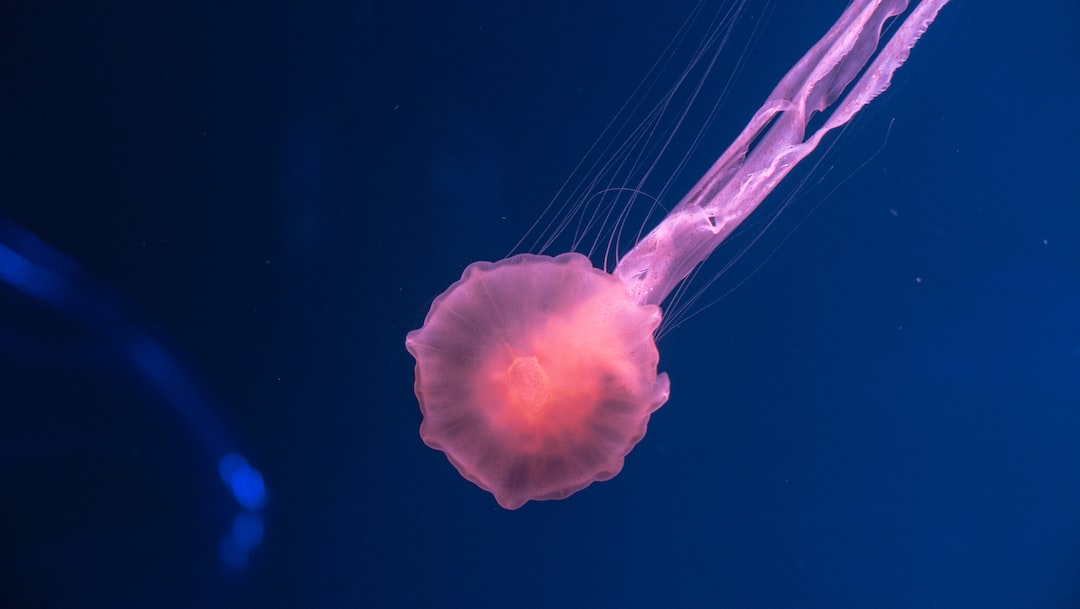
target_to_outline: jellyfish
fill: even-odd
[[[908,0],[859,0],[850,4],[835,24],[783,78],[735,141],[664,219],[623,256],[610,274],[594,267],[586,256],[574,252],[551,257],[524,253],[494,262],[476,262],[466,268],[461,278],[434,300],[422,326],[406,335],[406,348],[415,359],[415,392],[422,412],[421,437],[429,447],[442,451],[462,476],[491,493],[502,507],[515,510],[531,500],[562,499],[594,483],[610,479],[621,471],[626,456],[645,434],[651,414],[667,401],[671,389],[667,374],[658,371],[659,356],[654,337],[662,317],[660,305],[820,142],[827,133],[847,123],[858,111],[889,87],[892,77],[948,0],[922,0],[882,45],[885,24],[908,10]],[[819,128],[807,135],[810,117],[827,111]]]

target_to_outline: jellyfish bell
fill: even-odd
[[[643,438],[650,415],[669,398],[668,377],[657,372],[658,354],[653,336],[661,320],[659,305],[748,217],[802,159],[806,158],[830,131],[848,123],[863,107],[888,88],[893,75],[948,0],[921,0],[882,45],[885,24],[908,9],[908,0],[861,0],[851,3],[825,36],[786,74],[735,141],[663,220],[622,256],[610,275],[593,267],[586,256],[571,253],[553,257],[524,254],[493,263],[470,264],[460,280],[435,300],[422,328],[408,334],[405,345],[416,360],[416,392],[422,412],[421,436],[430,447],[443,451],[463,476],[493,494],[501,505],[512,510],[531,500],[562,498],[620,472],[626,454]],[[810,126],[812,116],[824,113],[816,128]]]
[[[568,253],[556,257],[522,254],[495,263],[479,262],[470,265],[459,280],[434,301],[422,328],[409,333],[405,346],[417,361],[415,388],[423,415],[420,435],[429,446],[443,452],[463,476],[493,494],[501,506],[514,510],[529,500],[561,499],[595,482],[613,478],[622,468],[625,457],[644,435],[651,414],[669,399],[668,375],[657,372],[659,357],[653,334],[662,320],[659,306],[637,304],[622,281],[598,269],[582,254]]]

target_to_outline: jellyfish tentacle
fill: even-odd
[[[893,73],[904,63],[916,43],[948,0],[924,0],[912,11],[884,46],[879,45],[884,23],[907,10],[907,0],[880,0],[867,3],[853,3],[822,39],[788,72],[739,136],[666,218],[622,258],[613,273],[626,282],[638,303],[659,304],[755,210],[789,172],[817,147],[826,134],[850,121],[860,109],[889,87]],[[807,138],[806,130],[813,115],[826,110],[836,104],[824,123]],[[861,72],[859,79],[842,101],[835,103]]]

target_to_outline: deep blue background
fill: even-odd
[[[1079,607],[1080,585],[1080,200],[1076,188],[1080,135],[1080,8],[1071,0],[1029,3],[953,1],[942,13],[889,90],[848,129],[800,192],[761,245],[734,266],[739,288],[665,336],[659,347],[674,390],[618,477],[564,500],[504,511],[422,443],[404,334],[421,324],[429,304],[472,260],[501,258],[523,234],[689,13],[694,2],[372,2],[300,3],[107,1],[90,3],[4,2],[0,11],[0,212],[77,260],[188,366],[210,404],[265,475],[270,488],[265,539],[242,572],[222,572],[216,542],[229,520],[228,499],[192,436],[132,372],[99,373],[7,343],[0,353],[0,605],[146,607]],[[747,29],[768,14],[722,112],[685,174],[682,190],[722,151],[786,70],[830,26],[845,2],[752,2],[744,19]],[[51,317],[5,289],[2,326],[50,336]],[[722,276],[713,298],[737,282]]]

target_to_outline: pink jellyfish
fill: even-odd
[[[893,74],[948,0],[922,0],[882,47],[881,35],[885,22],[907,10],[908,0],[857,0],[850,5],[826,35],[787,73],[738,138],[673,210],[619,261],[612,275],[595,268],[585,256],[574,252],[551,257],[523,253],[494,263],[478,262],[467,267],[461,279],[435,299],[422,327],[407,334],[406,347],[416,360],[415,391],[423,414],[420,435],[430,447],[443,451],[462,476],[493,494],[502,507],[514,510],[530,500],[562,499],[597,481],[609,480],[621,470],[626,455],[643,438],[651,414],[669,399],[668,375],[657,372],[659,355],[653,338],[661,319],[660,303],[752,212],[796,164],[812,152],[826,133],[844,124],[889,85]],[[836,104],[821,126],[807,137],[809,117]]]

